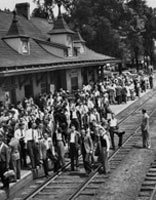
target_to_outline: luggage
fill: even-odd
[[[5,172],[4,175],[5,178],[10,180],[11,179],[15,177],[16,176],[14,170],[9,170]]]

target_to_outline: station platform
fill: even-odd
[[[145,94],[145,92],[140,94],[140,97],[138,98],[137,96],[136,99],[132,101],[128,101],[127,103],[123,103],[119,105],[111,105],[110,107],[113,112],[114,114],[115,112],[115,115],[119,114],[121,112],[136,101],[143,96],[147,94],[147,93],[151,91],[149,88],[146,92]],[[156,85],[156,80],[155,82],[155,87]]]
[[[19,190],[20,190],[29,183],[29,182],[33,180],[33,175],[31,171],[29,170],[21,170],[21,179],[16,182],[12,183],[10,183],[10,192],[9,190],[10,196],[11,196],[17,192]],[[0,190],[0,200],[6,200],[8,199],[5,191],[4,190]],[[2,184],[0,181],[0,186],[1,188]]]
[[[21,179],[14,183],[10,183],[10,196],[15,196],[16,192],[20,190],[26,186],[27,184],[33,180],[33,175],[31,171],[29,170],[22,170],[21,173]],[[151,89],[148,89],[146,92],[142,93],[141,92],[139,99],[137,96],[134,101],[128,101],[125,105],[125,103],[118,105],[112,105],[110,106],[111,110],[115,113],[116,116],[118,114],[132,104],[145,95],[149,95],[147,94],[151,92]],[[6,194],[4,190],[0,190],[0,200],[6,200],[8,199]],[[154,74],[154,89],[156,86],[156,71]],[[0,181],[0,186],[2,186],[2,185]]]
[[[119,105],[112,105],[110,106],[112,110],[115,114],[116,115],[125,109],[136,101],[140,98],[145,95],[152,90],[150,89],[149,88],[146,92],[145,94],[145,92],[141,93],[140,92],[140,97],[135,97],[137,98],[133,101],[129,101],[125,104],[126,103],[123,103]],[[154,75],[153,84],[154,88],[156,88],[156,70],[153,75]]]

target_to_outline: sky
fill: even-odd
[[[32,11],[35,7],[35,3],[34,5],[33,0],[0,0],[0,9],[4,10],[5,8],[9,9],[8,8],[12,11],[14,8],[16,3],[27,2],[29,2],[31,6],[30,7],[32,13]],[[156,7],[156,0],[146,0],[148,6],[152,7]]]
[[[0,0],[0,9],[3,10],[6,8],[11,10],[12,12],[14,9],[16,4],[18,3],[22,3],[26,2],[30,3],[30,11],[31,13],[36,6],[36,4],[32,2],[34,1],[32,0]],[[57,7],[55,10],[56,16],[58,12],[58,11]]]
[[[32,11],[35,7],[35,3],[34,5],[33,0],[0,0],[0,9],[2,10],[6,8],[8,9],[8,7],[11,11],[15,8],[15,4],[18,3],[29,2],[30,3],[30,7],[31,11],[32,13]]]

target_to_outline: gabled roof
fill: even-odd
[[[76,43],[78,42],[85,43],[85,39],[84,41],[82,37],[79,32],[80,31],[76,31],[74,35],[73,36],[73,42]]]
[[[60,6],[59,4],[59,14],[56,20],[55,22],[54,20],[54,25],[51,31],[49,31],[50,36],[51,35],[56,34],[62,34],[66,33],[70,34],[74,34],[74,33],[69,27],[63,17],[61,13]]]
[[[30,37],[30,54],[28,55],[24,55],[20,54],[13,49],[9,46],[7,44],[4,40],[0,40],[0,68],[3,67],[8,67],[8,69],[13,66],[19,67],[26,66],[40,65],[44,64],[45,65],[49,63],[53,62],[57,63],[58,62],[64,61],[64,59],[58,56],[54,55],[50,53],[45,50],[32,39]]]
[[[21,24],[20,25],[20,21],[19,21],[16,16],[16,12],[14,10],[13,15],[14,15],[13,18],[11,25],[5,37],[4,38],[20,37],[28,37],[25,32]]]
[[[33,73],[43,71],[74,68],[75,67],[81,67],[101,65],[107,62],[120,62],[117,59],[97,53],[85,47],[85,53],[79,55],[74,57],[60,57],[48,52],[44,49],[40,43],[44,42],[48,45],[56,45],[63,49],[67,48],[63,45],[51,42],[47,42],[48,37],[49,38],[48,34],[47,34],[51,27],[51,24],[48,24],[48,21],[44,19],[32,18],[28,20],[24,17],[16,15],[16,19],[18,20],[18,31],[20,32],[12,31],[8,30],[12,25],[12,18],[14,22],[14,19],[12,13],[8,13],[0,11],[0,76],[6,76],[12,73],[12,74]],[[29,39],[30,45],[30,55],[22,55],[17,52],[8,45],[3,39],[9,32],[14,33],[21,35],[27,35],[31,38]],[[68,30],[68,26],[64,24],[64,28]],[[60,27],[63,25],[58,25],[55,27]],[[22,31],[21,29],[22,26]]]
[[[25,17],[17,15],[16,17],[18,21],[22,26],[22,27],[26,34],[27,35],[30,37],[37,38],[45,39],[45,41],[48,37],[47,33],[50,28],[50,26],[52,25],[48,24],[47,20],[44,19],[32,18],[29,20],[28,21]],[[6,36],[8,32],[10,26],[11,26],[13,18],[13,16],[11,12],[8,12],[0,11],[0,38],[2,38]]]
[[[86,47],[85,48],[85,52],[81,54],[77,55],[79,56],[71,57],[67,57],[68,60],[80,61],[84,62],[82,61],[98,61],[96,62],[101,61],[108,60],[106,61],[111,60],[117,60],[116,58],[102,54],[96,52]]]

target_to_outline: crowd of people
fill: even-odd
[[[122,138],[125,133],[124,131],[120,131],[117,120],[110,107],[111,104],[116,104],[127,103],[127,101],[134,100],[135,96],[139,96],[139,92],[146,91],[147,87],[153,88],[153,80],[152,75],[149,79],[150,86],[147,86],[144,78],[137,79],[133,79],[127,76],[122,75],[95,83],[90,81],[88,85],[84,85],[82,89],[75,92],[71,95],[68,91],[61,89],[53,94],[41,94],[35,100],[31,97],[19,102],[15,105],[13,105],[7,102],[1,102],[0,107],[0,176],[3,184],[3,188],[9,187],[9,182],[5,177],[5,172],[12,168],[15,173],[15,181],[21,178],[21,168],[27,168],[31,169],[35,172],[39,166],[43,166],[45,176],[48,176],[49,160],[51,160],[54,172],[65,165],[65,155],[69,156],[71,160],[71,171],[78,170],[79,166],[79,153],[81,152],[83,159],[84,167],[87,175],[92,171],[96,156],[98,157],[98,161],[102,163],[104,173],[108,173],[109,169],[108,158],[110,146],[115,150],[114,134],[116,134],[119,138],[118,146],[122,146]],[[107,117],[109,112],[111,117]]]

